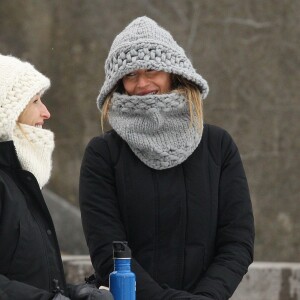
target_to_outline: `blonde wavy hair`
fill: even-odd
[[[195,125],[201,132],[203,124],[203,111],[202,98],[201,93],[197,85],[178,75],[171,74],[172,86],[172,92],[178,93],[183,95],[187,99],[188,107],[189,107],[190,125],[191,126]],[[105,122],[107,122],[111,105],[112,98],[114,93],[117,92],[121,94],[125,93],[122,81],[121,79],[106,97],[103,104],[101,111],[101,117],[100,119],[102,132],[105,132],[104,127]]]

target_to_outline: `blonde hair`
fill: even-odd
[[[121,81],[119,81],[116,85],[105,98],[101,109],[101,118],[100,116],[101,128],[103,133],[105,132],[104,127],[105,122],[107,122],[110,108],[111,106],[111,101],[114,93],[118,91],[123,85]]]
[[[189,109],[190,122],[190,126],[196,125],[197,129],[200,131],[202,130],[203,122],[203,113],[202,98],[201,93],[197,85],[182,77],[178,75],[172,74],[172,92],[178,93],[183,95],[187,100],[188,105]],[[103,103],[101,111],[101,128],[104,133],[104,124],[108,119],[109,111],[111,106],[111,102],[114,92],[124,93],[123,85],[121,79],[106,97]]]
[[[184,95],[187,100],[188,105],[189,109],[190,122],[190,126],[196,125],[196,127],[200,130],[202,130],[203,122],[203,111],[202,98],[201,93],[198,86],[190,81],[178,75],[176,75],[172,74],[173,90],[172,92],[178,93]]]

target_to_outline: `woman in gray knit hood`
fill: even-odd
[[[229,299],[241,280],[253,258],[254,229],[252,207],[246,178],[238,150],[230,135],[223,129],[203,123],[202,102],[209,90],[206,80],[196,72],[184,51],[175,41],[169,32],[147,17],[139,17],[131,22],[114,40],[105,64],[106,77],[97,100],[97,105],[101,112],[102,127],[107,120],[113,130],[91,140],[85,152],[81,168],[80,185],[80,204],[84,229],[92,260],[101,284],[108,284],[108,277],[113,268],[111,245],[113,240],[126,240],[131,248],[133,257],[132,267],[137,279],[137,299]]]

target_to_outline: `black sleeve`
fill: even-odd
[[[205,275],[200,281],[195,291],[196,294],[205,292],[214,299],[221,300],[229,299],[244,276],[253,260],[254,240],[254,222],[251,201],[246,177],[240,156],[237,147],[228,133],[224,131],[222,137],[218,139],[217,148],[221,149],[219,157],[221,168],[219,187],[218,228],[217,226],[216,250],[213,262],[209,267]],[[212,150],[217,152],[217,149]]]
[[[6,277],[4,275],[0,275],[0,299],[12,299],[33,300],[48,300],[53,298],[54,294],[52,294],[44,290],[39,289],[21,282],[10,280]]]
[[[4,275],[5,274],[0,274],[0,299],[7,300],[13,299],[32,300],[48,300],[53,298],[53,294],[46,291],[17,281],[11,280]],[[4,195],[4,188],[3,183],[4,182],[0,181],[0,223],[1,225],[2,207],[2,203],[7,196]]]
[[[106,139],[98,137],[91,140],[87,147],[83,158],[80,175],[79,194],[80,205],[83,227],[90,253],[93,265],[101,280],[101,284],[108,285],[108,280],[109,274],[113,271],[112,248],[112,241],[117,240],[127,240],[125,229],[122,222],[118,205],[117,194],[114,173],[114,168],[109,148]],[[133,257],[132,264],[132,269],[135,274],[137,279],[137,299],[160,299],[164,300],[169,299],[187,299],[207,300],[211,299],[201,295],[196,296],[184,291],[180,291],[174,290],[166,286],[162,287],[156,282],[151,277],[138,263]]]

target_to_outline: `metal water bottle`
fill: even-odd
[[[114,271],[110,275],[109,280],[109,284],[110,292],[113,294],[114,300],[136,300],[136,279],[135,275],[131,270],[131,251],[128,246],[126,241],[114,241],[113,244]]]

